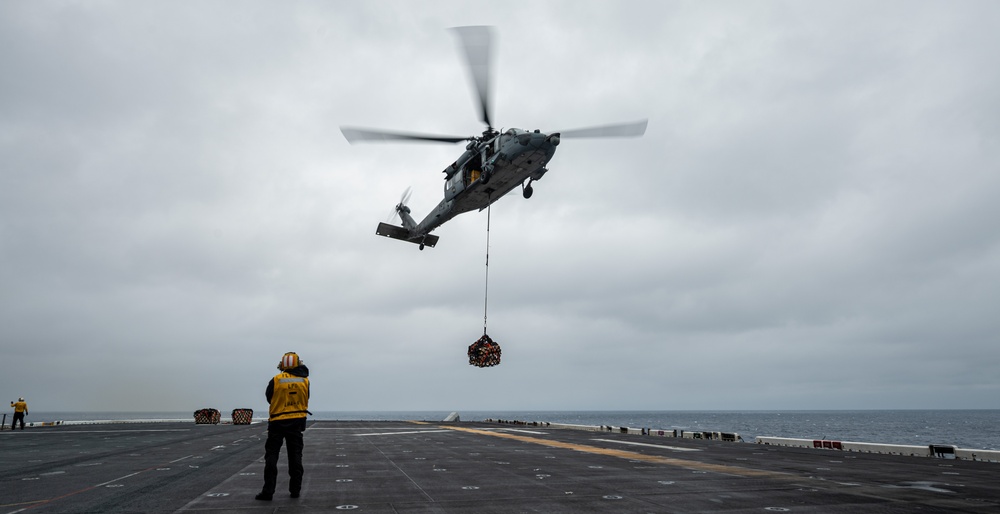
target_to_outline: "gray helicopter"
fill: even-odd
[[[483,210],[520,185],[524,199],[532,197],[532,183],[540,179],[549,171],[546,166],[551,160],[562,138],[635,137],[644,135],[648,120],[547,133],[511,128],[501,132],[492,127],[490,112],[490,97],[492,32],[489,26],[454,27],[462,43],[473,83],[477,91],[482,122],[487,126],[481,135],[466,137],[394,132],[341,126],[341,131],[350,144],[365,141],[373,142],[406,141],[453,143],[468,142],[462,155],[442,171],[445,175],[444,198],[419,224],[414,221],[406,204],[409,197],[409,189],[394,208],[403,226],[379,223],[375,234],[417,244],[422,251],[425,246],[435,247],[439,237],[429,232],[458,215],[473,210]]]

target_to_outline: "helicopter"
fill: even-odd
[[[399,215],[402,226],[381,222],[376,229],[377,235],[418,244],[420,250],[437,245],[439,237],[429,233],[459,214],[476,210],[482,211],[520,185],[525,200],[533,195],[532,183],[540,179],[549,171],[546,167],[553,157],[557,146],[563,138],[634,137],[643,136],[648,120],[544,133],[538,129],[530,130],[515,128],[500,130],[493,127],[490,109],[491,62],[493,35],[490,26],[453,27],[460,40],[477,97],[480,120],[487,126],[481,135],[467,137],[399,132],[340,126],[342,133],[350,144],[358,142],[392,142],[397,141],[451,143],[467,142],[464,153],[444,169],[444,199],[418,224],[406,204],[409,198],[408,189],[394,208],[394,216]]]

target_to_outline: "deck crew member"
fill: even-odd
[[[279,372],[267,385],[265,396],[270,405],[268,427],[268,435],[265,445],[264,489],[254,498],[258,500],[271,501],[275,490],[277,478],[277,464],[282,444],[286,446],[288,456],[289,490],[291,498],[299,498],[304,470],[302,463],[303,433],[306,428],[306,420],[310,390],[308,377],[309,371],[295,352],[289,352],[283,355],[278,365]]]
[[[23,397],[20,397],[17,402],[11,402],[11,407],[15,408],[11,430],[14,430],[19,420],[21,429],[24,430],[24,418],[28,413],[28,407]]]

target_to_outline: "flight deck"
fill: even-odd
[[[661,512],[790,513],[835,512],[1000,512],[1000,467],[999,463],[801,448],[528,425],[476,422],[311,421],[305,435],[305,475],[300,499],[288,497],[286,457],[282,450],[277,491],[270,503],[253,499],[263,483],[263,445],[267,423],[203,425],[176,422],[52,426],[0,432],[0,514],[93,512],[278,513],[351,511],[376,513]]]

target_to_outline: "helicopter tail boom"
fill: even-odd
[[[414,235],[409,231],[401,226],[397,226],[382,222],[377,226],[376,234],[382,236],[421,245],[421,250],[425,246],[434,247],[439,239],[439,236],[427,234],[421,235]]]

